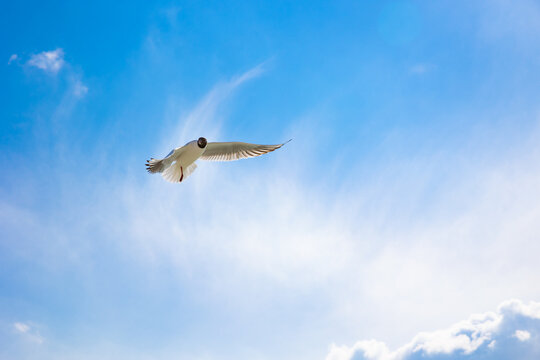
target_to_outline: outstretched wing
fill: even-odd
[[[212,142],[208,143],[204,152],[199,159],[213,161],[230,161],[259,156],[278,149],[290,141],[290,140],[284,143],[275,145],[263,145],[239,142]]]

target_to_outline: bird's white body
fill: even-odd
[[[175,148],[171,154],[166,159],[170,159],[171,165],[175,160],[176,163],[185,168],[192,164],[204,153],[205,149],[197,146],[197,142],[198,141],[194,140],[189,142],[185,145],[183,147]]]
[[[262,145],[238,142],[217,142],[207,143],[206,139],[201,137],[197,140],[190,141],[182,147],[176,148],[169,153],[164,159],[153,159],[148,160],[146,165],[149,173],[161,173],[164,179],[171,182],[181,182],[195,170],[197,166],[194,162],[199,159],[205,160],[222,161],[229,161],[258,156],[275,150],[286,144],[270,145]]]

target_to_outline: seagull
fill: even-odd
[[[152,158],[146,162],[146,168],[149,173],[161,173],[163,178],[169,182],[180,183],[193,173],[197,167],[195,163],[197,159],[212,161],[230,161],[259,156],[273,151],[281,147],[290,141],[275,145],[263,145],[240,142],[209,142],[203,137],[199,137],[198,140],[189,141],[186,145],[173,149],[164,159],[156,159]]]

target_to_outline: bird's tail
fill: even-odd
[[[163,160],[160,160],[152,158],[149,161],[148,159],[145,165],[146,165],[146,170],[150,173],[159,173],[163,172],[164,168]]]
[[[182,167],[179,163],[175,162],[175,163],[165,169],[162,174],[162,177],[167,181],[174,183],[182,182],[183,181],[194,172],[197,167],[196,163],[193,163],[185,168]]]

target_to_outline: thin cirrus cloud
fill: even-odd
[[[538,342],[540,338],[540,302],[532,302],[526,304],[519,300],[514,299],[502,303],[496,312],[472,315],[469,319],[460,322],[446,329],[419,333],[411,342],[391,352],[385,343],[374,340],[366,340],[360,341],[350,347],[333,345],[325,360],[402,360],[425,359],[441,359],[454,360],[480,358],[485,359],[540,359],[540,347]]]
[[[135,244],[139,244],[145,257],[156,258],[165,255],[181,268],[201,260],[195,255],[184,258],[185,253],[204,253],[207,259],[212,258],[213,267],[248,269],[250,273],[269,278],[279,283],[284,282],[312,281],[316,276],[323,277],[327,274],[324,266],[322,272],[305,270],[312,265],[342,255],[341,242],[325,234],[336,232],[341,224],[328,221],[328,225],[315,227],[321,209],[313,205],[310,214],[298,219],[297,226],[291,227],[289,223],[293,211],[307,195],[302,189],[276,177],[275,173],[287,171],[288,161],[294,150],[290,146],[274,156],[272,169],[255,174],[243,172],[241,179],[235,177],[230,166],[226,164],[209,164],[201,162],[193,180],[173,190],[159,178],[150,178],[143,185],[122,181],[120,186],[123,197],[122,208],[117,211],[124,217],[118,232],[128,231]],[[218,109],[241,84],[262,75],[265,62],[228,81],[217,84],[194,108],[190,113],[179,121],[181,125],[170,135],[166,135],[158,153],[165,152],[180,139],[190,139],[201,134],[213,139],[219,139],[221,120]],[[241,220],[231,209],[231,201],[246,212]],[[227,239],[228,249],[223,249],[214,239]],[[243,280],[234,278],[232,271],[228,280],[237,284]],[[139,193],[154,194],[146,199],[140,199]],[[249,200],[258,194],[259,200],[256,204]],[[225,201],[211,200],[220,194]],[[188,214],[181,209],[187,206],[192,210]],[[199,226],[199,219],[204,219],[206,226]],[[196,243],[189,240],[189,236],[199,239]],[[203,205],[209,203],[214,204],[210,209]],[[293,237],[297,240],[291,244],[289,237]],[[150,230],[146,223],[154,224]],[[335,264],[342,263],[336,259]]]
[[[306,172],[303,164],[320,160],[315,150],[326,142],[326,134],[317,132],[313,111],[304,120],[293,119],[293,126],[274,136],[295,139],[290,145],[266,158],[238,164],[203,164],[187,183],[176,187],[144,173],[142,156],[156,156],[200,135],[218,138],[224,113],[219,105],[244,82],[261,73],[256,69],[219,84],[184,118],[175,135],[157,136],[150,142],[138,138],[136,147],[117,141],[112,150],[138,157],[136,166],[127,157],[123,162],[99,161],[101,134],[90,134],[91,145],[74,167],[61,160],[51,168],[32,167],[29,178],[10,171],[17,184],[29,181],[34,189],[49,178],[55,202],[49,209],[43,202],[33,207],[18,199],[1,198],[0,212],[3,232],[11,231],[7,254],[24,254],[33,270],[43,261],[58,289],[70,288],[58,273],[74,273],[75,280],[90,279],[82,290],[85,300],[80,309],[72,305],[80,300],[69,296],[55,308],[76,309],[76,316],[57,316],[67,322],[48,324],[47,343],[69,346],[70,339],[53,337],[63,328],[77,334],[86,327],[86,348],[78,349],[80,357],[95,347],[100,336],[141,354],[144,341],[129,342],[126,329],[137,321],[122,309],[129,306],[124,293],[113,291],[100,283],[125,284],[132,280],[112,265],[127,257],[132,268],[123,273],[137,274],[163,268],[176,280],[155,275],[156,288],[182,287],[180,292],[212,302],[207,313],[218,320],[210,323],[196,306],[182,303],[182,313],[190,313],[204,336],[178,344],[192,330],[167,306],[163,306],[167,318],[175,319],[175,326],[162,326],[159,315],[147,326],[140,321],[138,328],[161,329],[156,347],[178,346],[175,350],[200,342],[207,351],[222,359],[231,351],[227,344],[257,348],[262,355],[283,341],[267,340],[272,344],[264,349],[259,340],[280,333],[298,343],[296,353],[320,346],[319,358],[325,358],[330,342],[352,345],[356,339],[384,339],[385,343],[373,340],[358,346],[334,347],[332,354],[338,359],[404,359],[503,354],[539,342],[534,307],[516,302],[493,313],[479,315],[449,329],[418,335],[402,355],[394,351],[422,329],[440,329],[464,315],[497,307],[491,302],[509,298],[538,299],[538,265],[539,191],[537,184],[540,178],[538,136],[525,145],[526,134],[515,141],[506,136],[496,143],[498,157],[478,145],[462,150],[463,143],[479,143],[465,133],[459,146],[427,148],[412,157],[390,148],[393,158],[364,164],[365,154],[350,152],[346,166],[337,183],[325,183],[325,173],[332,171],[331,163]],[[27,64],[40,81],[69,77],[72,69],[62,53],[62,66],[55,72]],[[144,304],[156,297],[164,304],[177,304],[180,296],[155,293],[137,278]],[[10,332],[20,340],[33,329],[33,325],[8,323]],[[94,324],[68,320],[84,315],[107,314],[107,307],[118,308]],[[400,69],[416,74],[426,73],[428,65],[411,63]],[[71,95],[83,96],[89,88],[74,79]],[[453,120],[476,119],[461,109],[453,109]],[[69,120],[70,98],[66,99],[57,115]],[[87,172],[85,166],[103,167],[103,173]],[[488,130],[501,133],[496,118]],[[156,114],[156,133],[161,131],[163,121]],[[522,124],[512,116],[512,128],[523,129]],[[148,143],[160,151],[141,150]],[[109,160],[115,155],[109,150],[103,160]],[[106,328],[114,328],[108,335],[100,335]],[[110,271],[103,277],[100,264]],[[223,339],[222,344],[211,343],[213,338]],[[113,135],[130,133],[128,127]],[[133,127],[144,120],[129,120]],[[302,343],[298,340],[311,337],[317,339]],[[31,157],[20,163],[35,164]],[[23,293],[13,303],[25,301]],[[223,321],[230,312],[233,322]],[[156,357],[152,347],[146,353]],[[289,299],[298,299],[296,308]]]
[[[176,143],[180,139],[189,139],[192,137],[197,137],[203,133],[208,137],[216,136],[219,128],[221,124],[218,119],[217,108],[243,84],[262,75],[266,71],[266,67],[270,59],[263,62],[234,77],[228,81],[218,83],[213,87],[189,113],[186,117],[177,120],[180,125],[169,135],[165,137],[163,145],[169,146]],[[164,151],[168,152],[168,147],[161,147]]]
[[[244,171],[247,165],[201,163],[191,180],[180,186],[164,183],[161,178],[144,175],[144,181],[137,180],[143,164],[107,172],[107,177],[85,176],[75,185],[65,182],[60,194],[66,206],[48,218],[6,203],[6,229],[11,225],[22,233],[28,232],[27,242],[14,242],[11,246],[23,248],[26,255],[35,252],[36,260],[64,264],[68,254],[75,253],[83,259],[92,259],[95,252],[107,254],[104,242],[97,242],[85,232],[89,224],[107,234],[106,238],[139,266],[151,268],[155,264],[168,264],[190,292],[198,292],[211,299],[226,299],[232,308],[257,310],[286,294],[298,294],[320,288],[316,294],[330,305],[321,318],[329,317],[336,326],[328,331],[335,333],[359,319],[366,321],[367,337],[393,336],[397,333],[433,327],[433,318],[441,319],[448,314],[472,313],[468,307],[477,307],[495,298],[537,298],[531,284],[537,280],[536,242],[528,241],[528,235],[538,233],[537,215],[540,210],[537,201],[539,173],[537,135],[515,147],[519,160],[486,165],[477,158],[460,154],[429,156],[413,160],[405,158],[371,169],[371,176],[360,185],[345,185],[326,194],[302,180],[303,164],[313,160],[312,150],[317,143],[310,115],[282,131],[296,140],[255,172]],[[218,140],[222,118],[221,106],[243,83],[262,74],[260,65],[228,81],[218,83],[167,135],[154,139],[159,153],[202,134]],[[422,348],[434,357],[436,349],[451,349],[454,343],[462,344],[458,355],[469,349],[502,351],[516,342],[531,344],[538,332],[526,326],[516,326],[508,331],[509,337],[490,337],[479,331],[479,335],[453,336],[448,331],[425,337]],[[452,176],[439,184],[439,194],[450,194],[436,198],[434,211],[425,210],[412,219],[408,202],[415,201],[441,171],[435,164],[443,164]],[[368,356],[357,348],[341,348],[343,359],[359,359],[393,354],[384,343],[372,341]],[[91,188],[98,194],[91,212],[68,200],[82,195],[80,188]],[[480,320],[486,327],[495,325],[498,317],[485,317]],[[457,159],[466,159],[466,163],[476,165],[474,171],[465,171]],[[520,313],[535,315],[534,308],[517,304]],[[74,169],[63,168],[57,179],[70,178]],[[34,240],[33,232],[49,239],[46,247]],[[328,329],[327,323],[310,320],[312,328]],[[84,214],[68,222],[63,220],[73,213]],[[232,329],[229,341],[233,342],[240,330]],[[532,335],[529,341],[520,341],[518,337],[525,338],[525,331]],[[329,334],[322,339],[324,346],[332,341]],[[401,324],[389,333],[388,328],[397,322]],[[35,174],[30,181],[42,178],[45,174]],[[27,214],[29,226],[20,224]],[[47,251],[52,256],[45,256],[37,249]],[[493,266],[493,258],[504,260]],[[334,346],[332,356],[341,355]],[[248,163],[261,164],[262,159]],[[510,275],[505,269],[514,268]]]
[[[530,284],[536,280],[537,260],[523,255],[538,253],[536,243],[527,241],[528,234],[537,233],[538,225],[534,220],[540,209],[537,202],[528,201],[537,191],[537,137],[522,145],[520,161],[508,169],[506,163],[466,173],[452,156],[438,158],[436,162],[452,169],[456,176],[441,184],[441,194],[452,194],[449,198],[438,199],[440,215],[434,210],[431,218],[423,215],[416,221],[407,217],[409,197],[431,183],[430,177],[440,170],[431,166],[431,157],[402,166],[395,164],[373,169],[372,181],[326,195],[302,181],[298,174],[302,172],[301,160],[310,159],[309,126],[298,120],[292,129],[283,130],[296,141],[272,155],[272,161],[255,173],[235,169],[234,164],[202,164],[190,180],[180,187],[164,183],[161,178],[148,176],[141,182],[126,174],[141,173],[142,165],[111,174],[101,181],[99,176],[88,176],[73,188],[66,184],[64,194],[77,194],[86,179],[102,194],[95,202],[95,210],[83,217],[97,228],[104,229],[124,253],[133,255],[139,266],[168,262],[178,275],[191,274],[197,281],[196,287],[210,298],[227,298],[239,307],[250,306],[255,309],[288,289],[299,291],[325,285],[320,294],[330,305],[332,315],[346,324],[359,317],[371,323],[370,336],[381,337],[398,316],[401,326],[392,332],[417,330],[431,325],[433,317],[440,318],[488,302],[490,298],[535,297]],[[242,83],[263,73],[255,68],[244,74],[215,86],[180,122],[174,137],[168,135],[156,139],[157,147],[166,152],[181,139],[189,140],[196,135],[209,133],[219,139],[220,106]],[[37,224],[44,227],[39,233],[50,233],[50,238],[78,239],[69,242],[70,249],[49,246],[47,250],[58,249],[57,259],[65,259],[63,251],[80,251],[83,258],[85,248],[98,246],[77,229],[86,228],[76,220],[70,228],[59,221],[41,224],[42,220]],[[83,211],[73,204],[53,217],[58,220]],[[392,225],[382,216],[391,210],[395,217]],[[493,266],[492,258],[505,258],[504,266]],[[513,267],[516,275],[508,276],[504,267]],[[269,294],[267,301],[259,296],[261,290]],[[220,275],[213,277],[200,276],[204,272]],[[479,284],[488,285],[488,290],[479,291]],[[432,306],[417,306],[427,299]],[[490,239],[489,248],[481,239]],[[371,307],[369,314],[361,309]],[[512,330],[531,331],[520,327]],[[287,177],[275,176],[287,172]],[[40,248],[38,244],[26,248]]]

